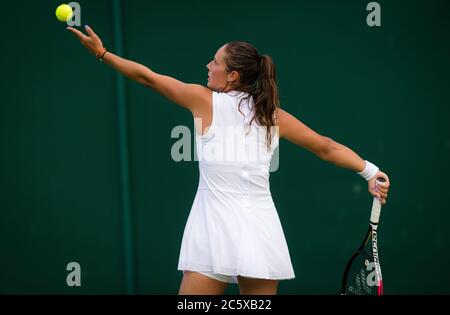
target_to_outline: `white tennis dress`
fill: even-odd
[[[215,273],[234,277],[232,282],[237,283],[237,275],[255,278],[272,279],[291,279],[295,278],[288,248],[276,208],[273,202],[269,185],[269,166],[279,140],[275,129],[272,130],[272,144],[269,151],[266,144],[266,127],[258,126],[255,120],[248,126],[253,114],[253,97],[242,101],[239,113],[238,106],[239,101],[249,95],[245,92],[233,91],[226,93],[220,93],[212,91],[213,115],[211,125],[204,135],[199,135],[196,131],[196,153],[199,163],[200,178],[196,195],[184,230],[177,270]]]

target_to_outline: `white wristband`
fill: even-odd
[[[379,170],[379,169],[377,166],[366,160],[365,159],[366,164],[364,170],[360,172],[357,173],[367,180],[369,180],[374,177]]]

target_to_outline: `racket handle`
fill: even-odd
[[[376,197],[374,197],[373,202],[370,220],[370,222],[374,224],[378,224],[381,211],[381,205],[380,200]],[[377,183],[382,183],[386,181],[384,178],[380,177],[377,178]]]

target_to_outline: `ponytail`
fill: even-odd
[[[259,124],[267,127],[267,142],[268,148],[270,148],[272,137],[272,126],[275,126],[275,119],[274,115],[276,108],[280,106],[276,76],[276,70],[272,58],[268,55],[260,55],[260,73],[258,79],[257,78],[253,97],[254,99],[255,115],[252,119],[252,121],[256,118]]]

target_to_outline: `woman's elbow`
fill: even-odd
[[[150,88],[152,88],[155,84],[156,79],[156,75],[155,72],[144,66],[143,66],[138,73],[136,78],[134,80],[141,84]]]
[[[320,143],[320,144],[318,147],[316,154],[319,158],[326,160],[327,156],[329,156],[329,154],[333,149],[335,146],[336,142],[332,139],[328,137],[324,136],[322,136]]]

